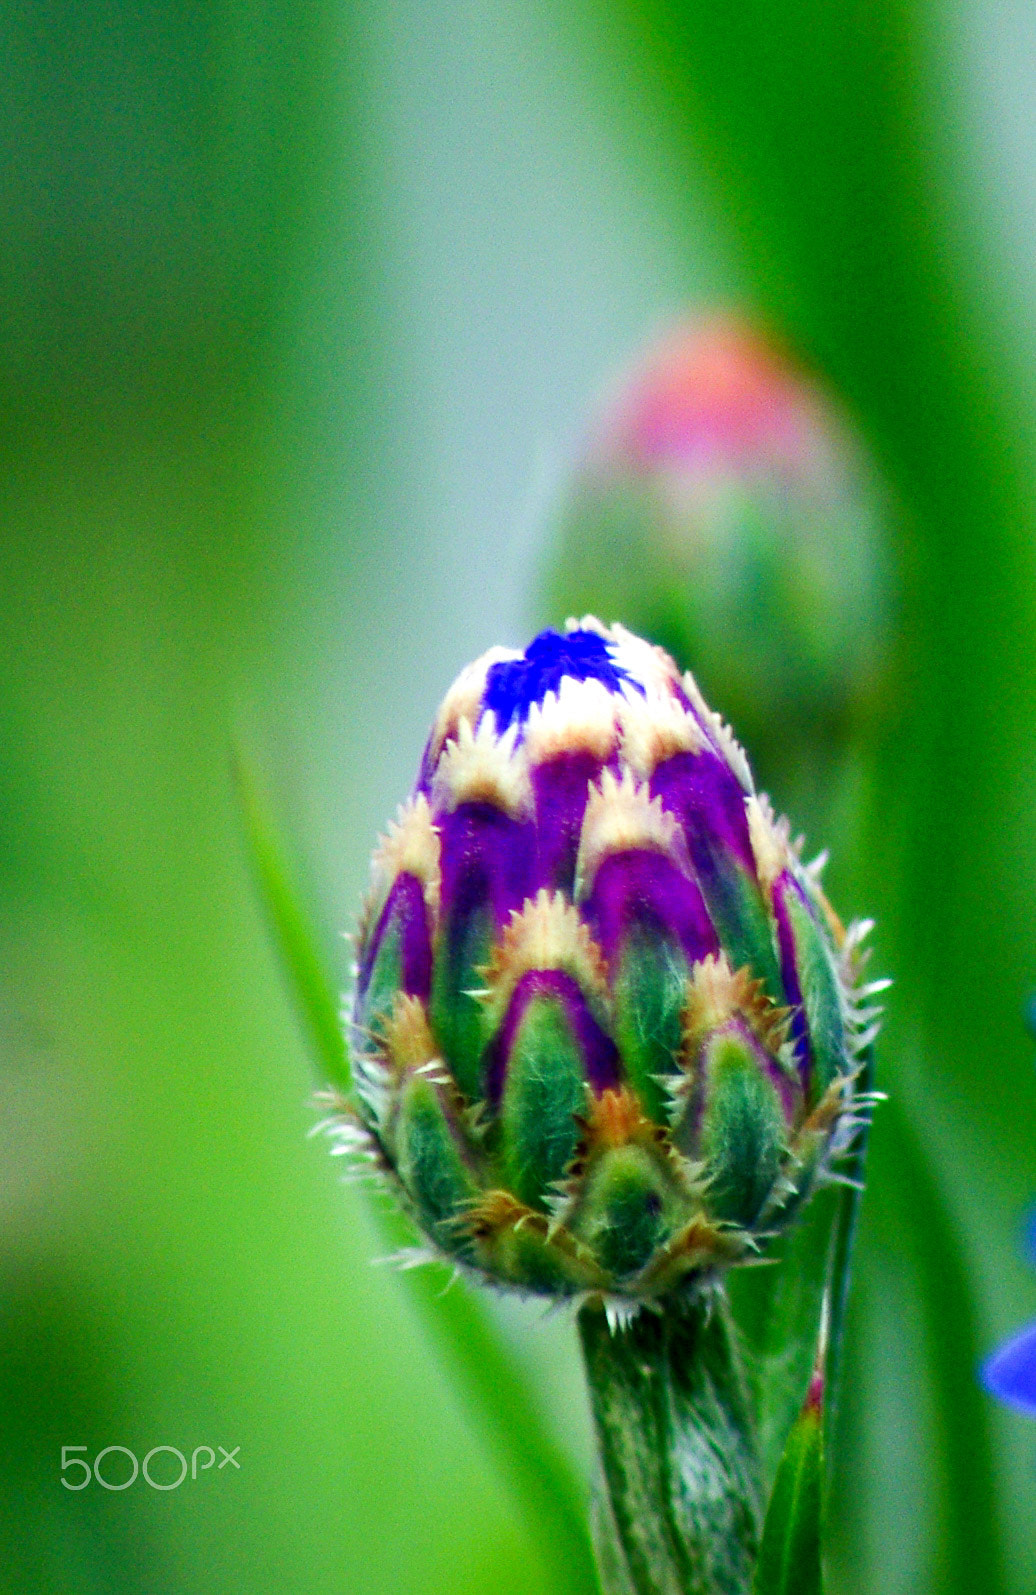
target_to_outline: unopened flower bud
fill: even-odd
[[[626,631],[589,619],[538,635],[523,653],[495,648],[461,672],[439,709],[413,792],[376,852],[359,934],[351,1033],[360,1101],[358,1130],[435,1250],[495,1281],[547,1295],[655,1298],[751,1257],[786,1223],[852,1136],[859,1057],[871,1038],[854,989],[857,933],[846,934],[761,794],[731,733],[666,654]]]
[[[555,513],[545,607],[554,618],[588,608],[624,615],[637,630],[666,646],[683,666],[692,667],[710,700],[720,701],[768,774],[790,792],[802,784],[783,777],[790,761],[818,760],[870,722],[879,705],[888,668],[888,582],[882,499],[858,441],[831,401],[751,329],[731,318],[679,327],[634,369],[595,425]]]

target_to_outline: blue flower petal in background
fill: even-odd
[[[996,1398],[1015,1409],[1036,1417],[1036,1323],[1032,1323],[1006,1342],[986,1360],[981,1371],[982,1380],[987,1390]]]

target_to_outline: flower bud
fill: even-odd
[[[695,671],[705,691],[723,706],[769,774],[790,791],[802,782],[783,779],[789,763],[816,760],[871,720],[881,702],[887,669],[889,593],[880,496],[858,442],[829,399],[744,324],[718,319],[678,328],[636,367],[599,419],[556,511],[546,598],[551,617],[586,609],[620,614]]]
[[[413,793],[376,852],[360,929],[351,1027],[362,1135],[434,1248],[496,1282],[553,1296],[657,1297],[754,1255],[788,1220],[851,1137],[860,1054],[872,1039],[854,987],[858,934],[846,934],[752,779],[742,750],[687,676],[657,647],[589,618],[537,636],[523,653],[495,648],[462,672],[440,706]]]

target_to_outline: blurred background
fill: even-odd
[[[558,1589],[549,1548],[521,1514],[403,1283],[370,1260],[383,1250],[362,1192],[342,1188],[312,1125],[310,1061],[251,880],[229,769],[235,732],[259,747],[338,980],[374,837],[408,788],[435,704],[461,664],[494,642],[521,643],[549,614],[550,539],[564,476],[601,396],[653,338],[689,311],[735,307],[779,339],[854,419],[883,479],[892,671],[847,808],[792,816],[835,832],[828,886],[841,912],[878,918],[874,972],[896,977],[878,1068],[909,1122],[910,1150],[878,1119],[853,1310],[843,1458],[832,1503],[832,1589],[845,1595],[1024,1595],[1036,1586],[1036,1428],[979,1393],[977,1359],[1036,1310],[1024,1218],[1036,1189],[1036,1078],[1023,1013],[1036,982],[1036,142],[1036,17],[1010,0],[916,6],[901,0],[746,2],[733,13],[676,0],[494,0],[44,4],[26,0],[0,16],[2,105],[0,708],[0,1588],[14,1592],[523,1592]],[[589,1433],[570,1321],[493,1306],[559,1437],[585,1471]],[[241,1450],[174,1490],[61,1488],[62,1446]],[[130,1463],[112,1452],[104,1476],[122,1484]]]

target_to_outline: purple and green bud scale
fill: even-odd
[[[857,931],[845,932],[753,778],[729,730],[665,653],[619,627],[589,619],[538,635],[524,652],[495,648],[464,670],[448,692],[431,731],[414,791],[377,851],[359,931],[350,1028],[359,1102],[356,1119],[342,1103],[338,1122],[389,1178],[434,1249],[492,1281],[537,1294],[645,1302],[704,1282],[729,1266],[753,1260],[793,1216],[850,1141],[857,1122],[856,1076],[873,1031],[857,982]]]

